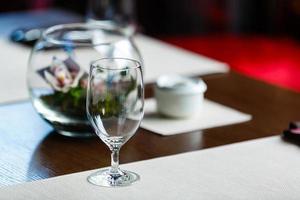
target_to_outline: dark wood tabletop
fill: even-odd
[[[300,120],[300,94],[274,86],[231,72],[227,74],[212,75],[203,77],[208,86],[206,98],[231,107],[252,115],[253,119],[249,122],[233,125],[192,132],[171,136],[161,136],[140,128],[135,135],[121,150],[121,163],[125,163],[202,149],[243,141],[280,134],[288,125],[290,121]],[[69,138],[56,134],[49,125],[44,122],[37,114],[32,112],[32,108],[30,102],[20,102],[13,104],[0,106],[0,186],[26,182],[60,175],[103,167],[110,165],[110,153],[108,149],[98,138],[82,139]],[[152,85],[148,85],[146,89],[146,96],[149,97],[153,94]]]

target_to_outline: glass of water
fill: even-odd
[[[93,184],[101,186],[113,187],[120,186],[127,186],[140,179],[139,175],[133,172],[119,169],[119,153],[120,149],[135,133],[139,126],[144,114],[144,89],[141,65],[138,61],[124,58],[105,58],[94,61],[91,65],[88,82],[87,97],[86,105],[88,118],[96,133],[104,143],[108,146],[111,151],[111,167],[109,168],[103,169],[89,176],[88,181]]]

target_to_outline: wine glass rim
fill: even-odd
[[[67,45],[86,46],[90,46],[107,45],[121,41],[125,38],[129,39],[132,37],[133,33],[126,32],[125,28],[123,28],[113,24],[107,24],[87,23],[70,23],[68,24],[60,24],[52,26],[43,31],[42,34],[41,38],[51,43],[58,45]],[[125,37],[120,39],[118,39],[112,40],[108,42],[91,43],[71,41],[66,40],[58,39],[50,35],[57,31],[66,30],[70,30],[70,32],[73,28],[76,32],[76,27],[77,29],[86,30],[92,30],[101,29],[107,31],[112,31],[117,33],[121,36]]]
[[[103,58],[95,60],[91,62],[91,69],[95,68],[107,70],[114,70],[118,71],[126,69],[126,68],[133,69],[141,68],[141,63],[138,61],[134,59],[118,57],[114,57],[112,58]],[[123,68],[111,68],[103,67],[95,64],[100,61],[104,61],[106,60],[125,60],[130,61],[136,64],[134,65],[136,66],[127,66]]]

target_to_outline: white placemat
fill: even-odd
[[[145,82],[148,83],[154,81],[159,75],[169,73],[175,74],[174,73],[186,75],[200,75],[216,73],[223,73],[228,71],[228,67],[226,64],[186,51],[142,35],[137,35],[136,42],[144,58],[145,66]],[[26,76],[27,64],[29,57],[30,49],[8,41],[5,37],[0,40],[0,61],[1,65],[0,70],[0,103],[23,100],[28,98],[28,93],[26,85]]]
[[[30,49],[21,45],[17,45],[11,42],[6,39],[0,39],[0,103],[5,103],[14,101],[23,100],[28,98],[28,92],[26,84],[26,78],[27,64],[30,53]]]
[[[143,128],[151,131],[158,134],[166,136],[171,135],[187,132],[221,126],[245,122],[251,119],[251,115],[243,113],[234,109],[225,106],[205,99],[203,103],[203,109],[199,110],[199,114],[189,118],[177,119],[171,118],[167,118],[160,115],[156,112],[156,102],[154,98],[145,100],[145,114],[141,126]]]
[[[127,164],[122,166],[123,168],[137,172],[141,175],[141,181],[129,187],[119,188],[106,188],[94,186],[87,182],[86,177],[93,171],[89,171],[23,184],[0,188],[0,197],[4,200],[22,200],[26,199],[35,200],[55,200],[59,199],[70,200],[91,200],[108,199],[112,200],[117,199],[146,200],[161,199],[165,200],[184,199],[190,200],[219,199],[247,199],[251,200],[256,199],[269,200],[296,199],[300,199],[299,186],[300,188],[300,151],[299,147],[282,141],[280,137],[272,137],[215,148],[144,161]]]
[[[229,68],[227,64],[223,63],[201,55],[179,48],[175,46],[144,35],[137,35],[135,38],[138,47],[144,59],[145,69],[145,83],[154,82],[158,76],[165,74],[179,74],[189,76],[204,75],[208,74],[221,73],[229,72]]]

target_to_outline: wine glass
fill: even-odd
[[[133,172],[122,170],[119,167],[119,150],[134,134],[138,128],[143,117],[144,111],[144,92],[143,79],[141,65],[138,61],[124,58],[105,58],[94,61],[91,65],[88,82],[87,97],[86,105],[88,118],[96,133],[104,143],[108,146],[111,151],[111,167],[109,168],[103,169],[89,176],[88,181],[93,184],[101,186],[113,187],[118,186],[127,186],[140,179],[139,175]]]

